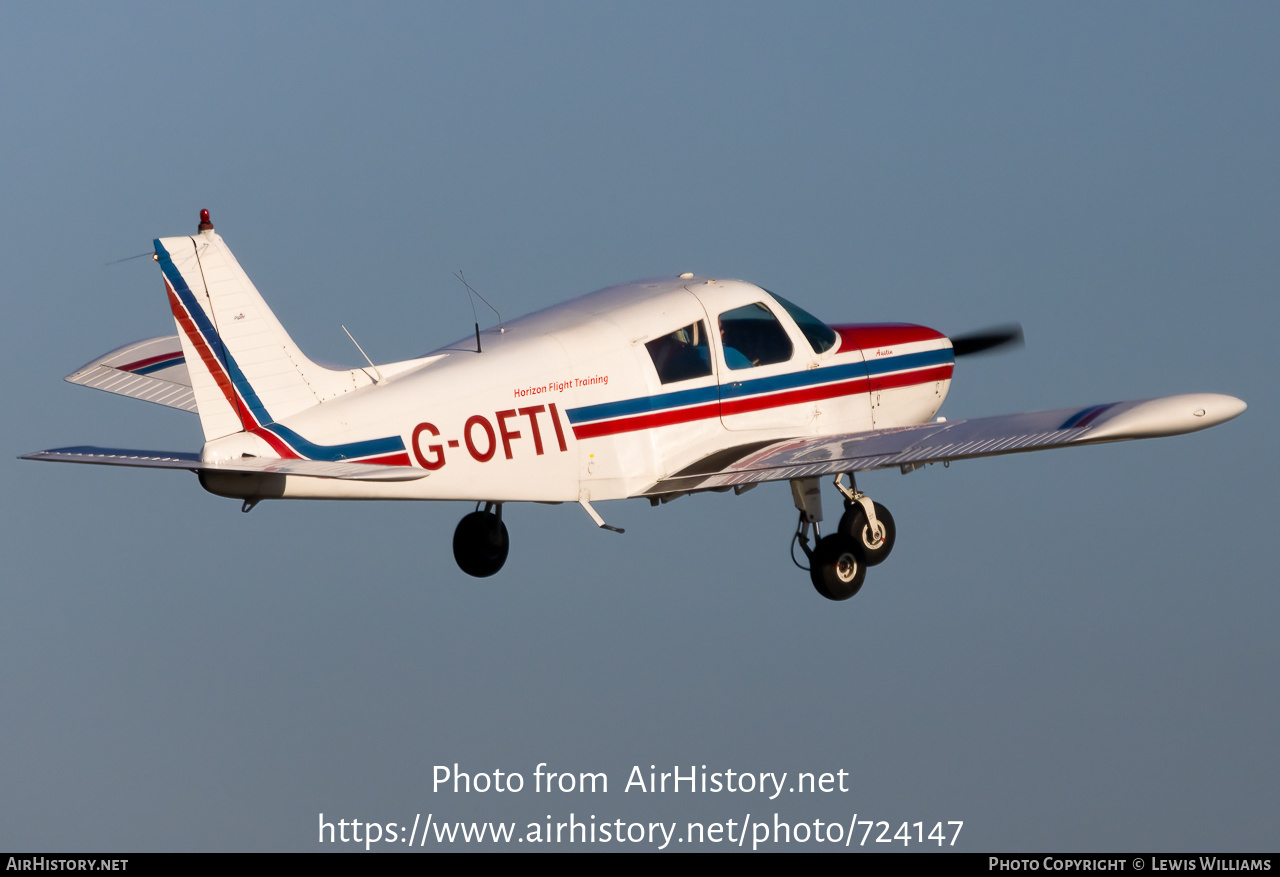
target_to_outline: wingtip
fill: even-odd
[[[1224,394],[1199,393],[1173,396],[1147,400],[1118,407],[1116,415],[1089,431],[1086,441],[1129,439],[1177,435],[1208,429],[1238,417],[1247,407],[1243,400]]]

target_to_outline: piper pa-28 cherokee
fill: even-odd
[[[1014,329],[953,339],[929,328],[906,324],[828,325],[780,296],[748,283],[685,274],[606,288],[484,331],[418,359],[351,369],[321,367],[300,353],[202,211],[198,234],[153,242],[178,332],[116,349],[69,376],[69,381],[198,413],[206,441],[200,454],[83,447],[38,451],[25,459],[192,470],[209,493],[241,499],[246,512],[263,499],[375,499],[471,501],[478,506],[457,525],[452,548],[460,568],[472,576],[490,576],[503,567],[510,545],[502,507],[509,502],[578,503],[599,527],[607,527],[592,502],[644,496],[654,505],[697,491],[744,491],[763,481],[789,480],[799,519],[791,550],[799,542],[818,592],[839,601],[858,593],[868,568],[885,560],[895,544],[893,517],[856,488],[855,472],[894,467],[905,473],[930,463],[1043,449],[1181,434],[1214,426],[1242,414],[1246,403],[1228,395],[1194,394],[956,421],[935,417],[948,392],[956,357],[1017,340]],[[820,477],[832,475],[846,507],[835,531],[820,537]]]

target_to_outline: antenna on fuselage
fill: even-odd
[[[381,383],[382,378],[381,374],[376,366],[346,327],[342,324],[341,327],[368,363],[373,372],[374,383]]]
[[[498,316],[500,334],[505,332],[500,312],[481,295],[468,284],[463,273],[460,269],[455,275],[469,292],[469,300],[472,306],[477,346],[477,353],[481,352],[481,345],[479,325],[474,305],[474,300],[470,298],[472,294],[477,297]]]

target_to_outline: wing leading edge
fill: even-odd
[[[726,463],[723,452],[658,481],[643,494],[653,495],[895,467],[908,471],[925,464],[1070,446],[1176,435],[1202,430],[1233,419],[1245,411],[1246,403],[1234,397],[1217,394],[1190,394],[1118,403],[927,424],[818,438],[786,440],[761,447],[749,445],[738,459]]]

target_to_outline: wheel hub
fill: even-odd
[[[841,555],[838,561],[836,567],[837,574],[841,581],[846,582],[852,581],[856,575],[858,570],[858,560],[850,554],[846,554]]]
[[[883,544],[884,538],[884,533],[883,528],[878,527],[874,529],[868,524],[863,528],[862,535],[862,541],[868,548],[873,549],[879,548]]]

